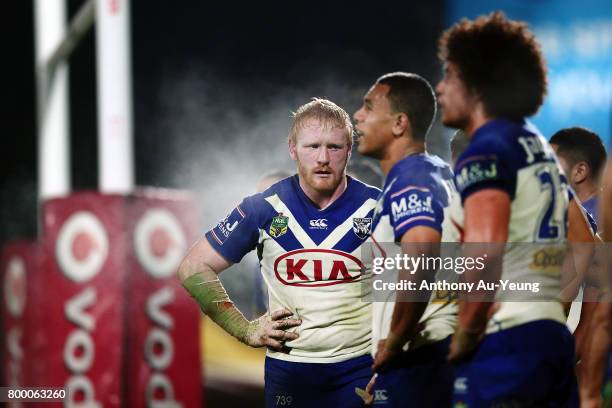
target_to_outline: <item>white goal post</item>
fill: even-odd
[[[65,196],[70,192],[69,121],[68,77],[69,57],[80,41],[95,22],[96,26],[96,55],[98,110],[98,147],[99,190],[104,193],[128,194],[134,186],[132,96],[130,29],[130,0],[88,0],[83,4],[70,23],[66,26],[66,0],[34,0],[35,44],[37,87],[38,133],[38,194],[40,202],[49,198]]]

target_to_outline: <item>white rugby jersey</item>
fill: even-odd
[[[371,343],[371,303],[363,300],[370,293],[362,293],[363,282],[372,267],[362,264],[360,248],[371,232],[372,215],[380,190],[349,177],[347,188],[341,196],[324,210],[316,208],[299,186],[298,176],[294,175],[273,185],[266,191],[246,198],[225,218],[206,234],[208,241],[227,260],[238,263],[246,253],[257,247],[263,277],[268,287],[270,312],[283,308],[293,311],[295,317],[302,319],[302,324],[293,330],[301,336],[296,340],[287,342],[288,354],[268,350],[268,356],[288,361],[334,363],[369,353]]]
[[[402,236],[414,226],[428,226],[441,232],[445,208],[448,204],[453,185],[452,181],[453,175],[448,165],[440,158],[426,154],[417,154],[405,157],[393,166],[386,178],[382,193],[378,201],[374,217],[374,224],[372,236],[372,247],[375,252],[377,247],[382,248],[385,253],[375,253],[376,257],[394,258],[395,254],[390,251],[402,252],[398,244],[394,249],[392,244],[400,241]],[[448,293],[444,294],[433,291],[430,302],[420,321],[425,327],[409,347],[415,348],[444,338],[453,333],[456,321],[457,306]],[[379,340],[388,337],[396,297],[394,292],[390,292],[385,302],[377,301],[373,302],[372,329],[373,354],[375,354]],[[385,278],[386,281],[398,281],[397,270],[386,270],[382,273],[393,275]]]
[[[535,280],[541,283],[538,298],[551,301],[524,302],[512,301],[505,302],[499,291],[495,299],[503,303],[489,322],[487,332],[499,331],[534,320],[550,319],[565,323],[565,316],[561,303],[557,300],[560,290],[560,273],[538,264],[537,253],[547,244],[556,247],[566,241],[567,210],[569,199],[569,190],[553,152],[547,141],[533,129],[524,124],[503,120],[494,120],[484,125],[475,132],[469,145],[457,161],[455,168],[455,179],[459,197],[451,202],[448,213],[449,222],[445,223],[445,235],[462,241],[464,222],[463,203],[468,196],[481,189],[496,188],[507,192],[511,199],[508,243],[524,243],[516,246],[508,245],[505,252],[501,279],[507,279],[513,282],[523,282]]]

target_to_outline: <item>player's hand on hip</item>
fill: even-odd
[[[467,358],[474,352],[485,335],[484,331],[470,330],[460,326],[457,326],[455,332],[452,336],[447,359],[451,362],[455,363]],[[487,310],[487,322],[499,311],[501,304],[496,302]]]
[[[580,407],[583,408],[603,408],[604,406],[603,399],[601,396],[597,395],[597,396],[590,398],[585,398],[581,397],[580,403]]]
[[[400,355],[402,351],[401,349],[387,347],[386,340],[387,339],[383,339],[378,342],[377,352],[374,358],[374,362],[372,366],[372,372],[383,372],[387,370],[392,362]]]
[[[365,390],[355,386],[355,391],[358,396],[362,399],[366,407],[372,406],[374,399],[374,387],[378,374],[375,372],[366,386]]]
[[[298,338],[298,334],[285,330],[299,326],[303,321],[291,318],[294,314],[286,309],[281,309],[273,312],[270,315],[266,314],[251,322],[246,340],[247,344],[253,347],[262,347],[264,346],[276,351],[282,351],[284,346],[284,342],[294,340]]]
[[[484,336],[484,333],[480,332],[472,332],[463,328],[458,326],[455,332],[452,336],[447,359],[451,362],[458,362],[468,357],[473,353]]]

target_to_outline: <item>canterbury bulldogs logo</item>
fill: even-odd
[[[327,229],[328,225],[327,224],[327,219],[315,219],[309,221],[309,228],[312,229]]]
[[[454,386],[454,390],[456,394],[466,394],[468,390],[468,379],[465,377],[458,377],[455,379]]]
[[[387,404],[387,402],[389,398],[387,395],[387,390],[385,389],[376,389],[378,390],[374,390],[374,404]]]
[[[353,218],[353,230],[356,235],[362,240],[368,237],[371,232],[372,218]]]

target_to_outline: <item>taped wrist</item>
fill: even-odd
[[[182,285],[197,302],[203,312],[228,333],[242,342],[246,343],[248,336],[252,331],[251,324],[235,306],[231,301],[216,274],[212,271],[196,273],[183,281]]]

